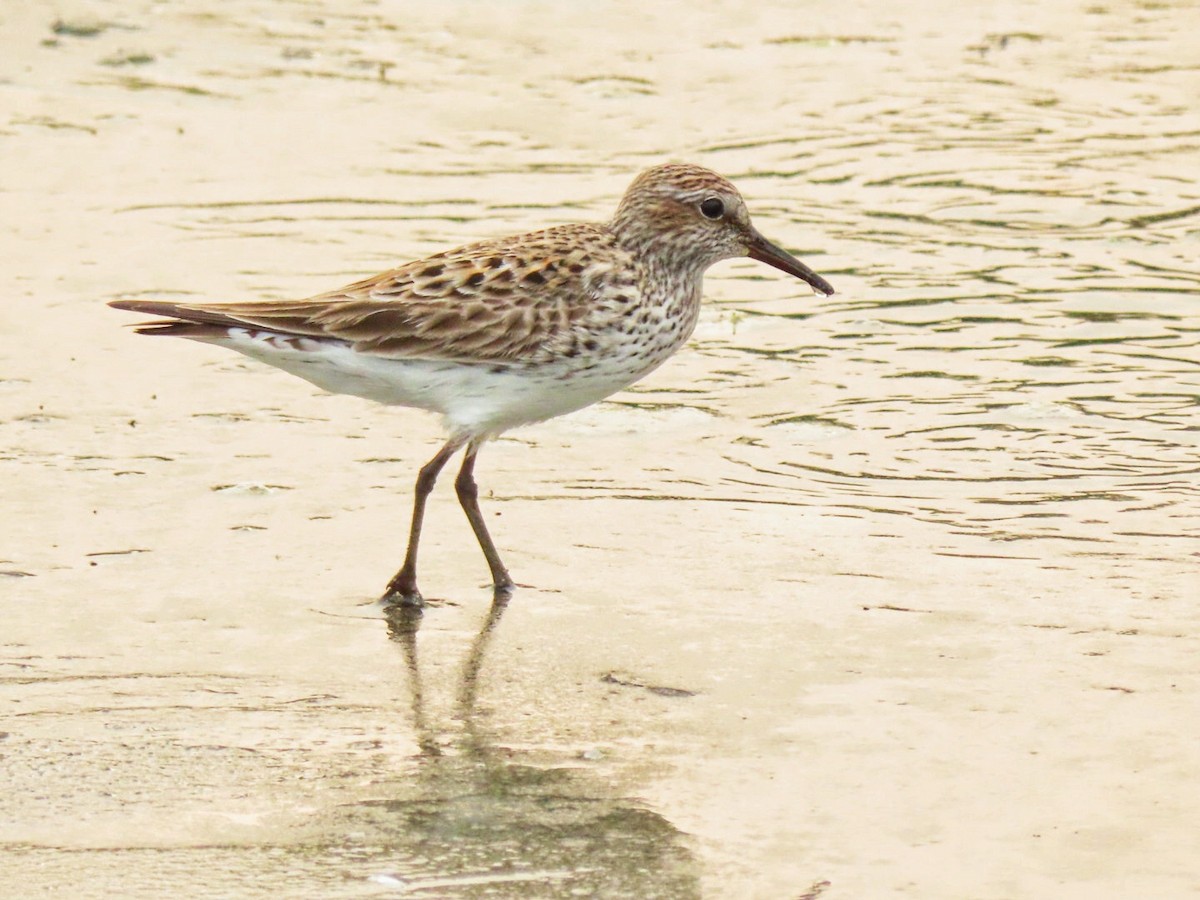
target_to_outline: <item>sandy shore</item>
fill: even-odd
[[[0,308],[0,465],[5,486],[1,567],[0,896],[275,896],[861,898],[1177,898],[1200,895],[1197,677],[1196,300],[1196,57],[1179,41],[1196,10],[1119,5],[1087,12],[1027,3],[1001,15],[934,3],[916,19],[875,5],[762,8],[748,17],[712,8],[611,6],[634,30],[596,26],[593,12],[528,3],[492,8],[254,3],[191,5],[81,3],[0,13],[5,301]],[[818,299],[748,262],[716,268],[694,345],[636,389],[590,411],[506,436],[480,458],[485,511],[520,588],[507,610],[490,616],[485,566],[447,484],[433,496],[423,554],[422,588],[439,602],[419,622],[389,621],[370,603],[400,561],[414,474],[441,439],[429,417],[336,397],[213,348],[135,337],[104,300],[150,296],[246,299],[310,295],[438,248],[506,232],[607,216],[634,172],[663,158],[692,158],[735,177],[764,231],[828,276],[840,293]],[[1155,73],[1136,68],[1154,46]]]

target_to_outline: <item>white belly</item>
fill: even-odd
[[[667,358],[632,357],[622,360],[593,360],[589,365],[575,359],[536,367],[492,365],[444,361],[387,359],[357,352],[342,342],[280,336],[269,332],[229,329],[224,335],[202,338],[206,342],[227,347],[304,379],[328,392],[353,395],[381,403],[425,409],[442,415],[452,435],[492,436],[513,427],[536,422],[586,407],[637,381]]]

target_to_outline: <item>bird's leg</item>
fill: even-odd
[[[456,491],[461,505],[472,527],[489,566],[494,585],[494,597],[496,601],[506,600],[514,585],[501,559],[487,528],[478,504],[478,489],[473,476],[474,462],[481,445],[481,441],[472,441],[468,446],[459,472],[455,482]]]
[[[428,463],[421,468],[416,483],[412,520],[408,545],[404,562],[401,568],[389,582],[383,598],[386,605],[399,604],[420,607],[424,602],[416,583],[416,567],[418,548],[427,498],[434,486],[441,470],[450,457],[463,445],[463,439],[451,438]]]

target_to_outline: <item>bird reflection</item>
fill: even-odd
[[[422,674],[419,633],[422,622],[421,611],[397,606],[386,612],[389,639],[399,648],[408,680],[411,715],[420,750],[410,769],[377,787],[375,799],[340,808],[342,834],[355,834],[355,847],[344,849],[371,867],[371,880],[446,897],[608,896],[689,898],[700,896],[698,869],[682,832],[639,801],[619,796],[603,776],[573,758],[549,765],[522,760],[522,752],[500,746],[476,709],[485,661],[507,607],[507,598],[497,598],[474,638],[454,682],[454,700],[449,717],[430,701]]]
[[[409,605],[392,605],[384,609],[389,638],[401,648],[410,685],[413,725],[422,754],[429,756],[441,756],[441,750],[428,721],[418,655],[417,633],[423,618],[423,610]],[[457,700],[459,719],[469,733],[473,732],[476,720],[475,709],[479,678],[486,650],[507,607],[512,592],[497,588],[489,612],[471,645],[458,681]]]

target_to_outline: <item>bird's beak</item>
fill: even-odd
[[[749,241],[747,255],[751,258],[762,262],[805,281],[818,293],[828,296],[834,293],[833,287],[823,278],[802,262],[761,235],[757,231],[753,231]]]

